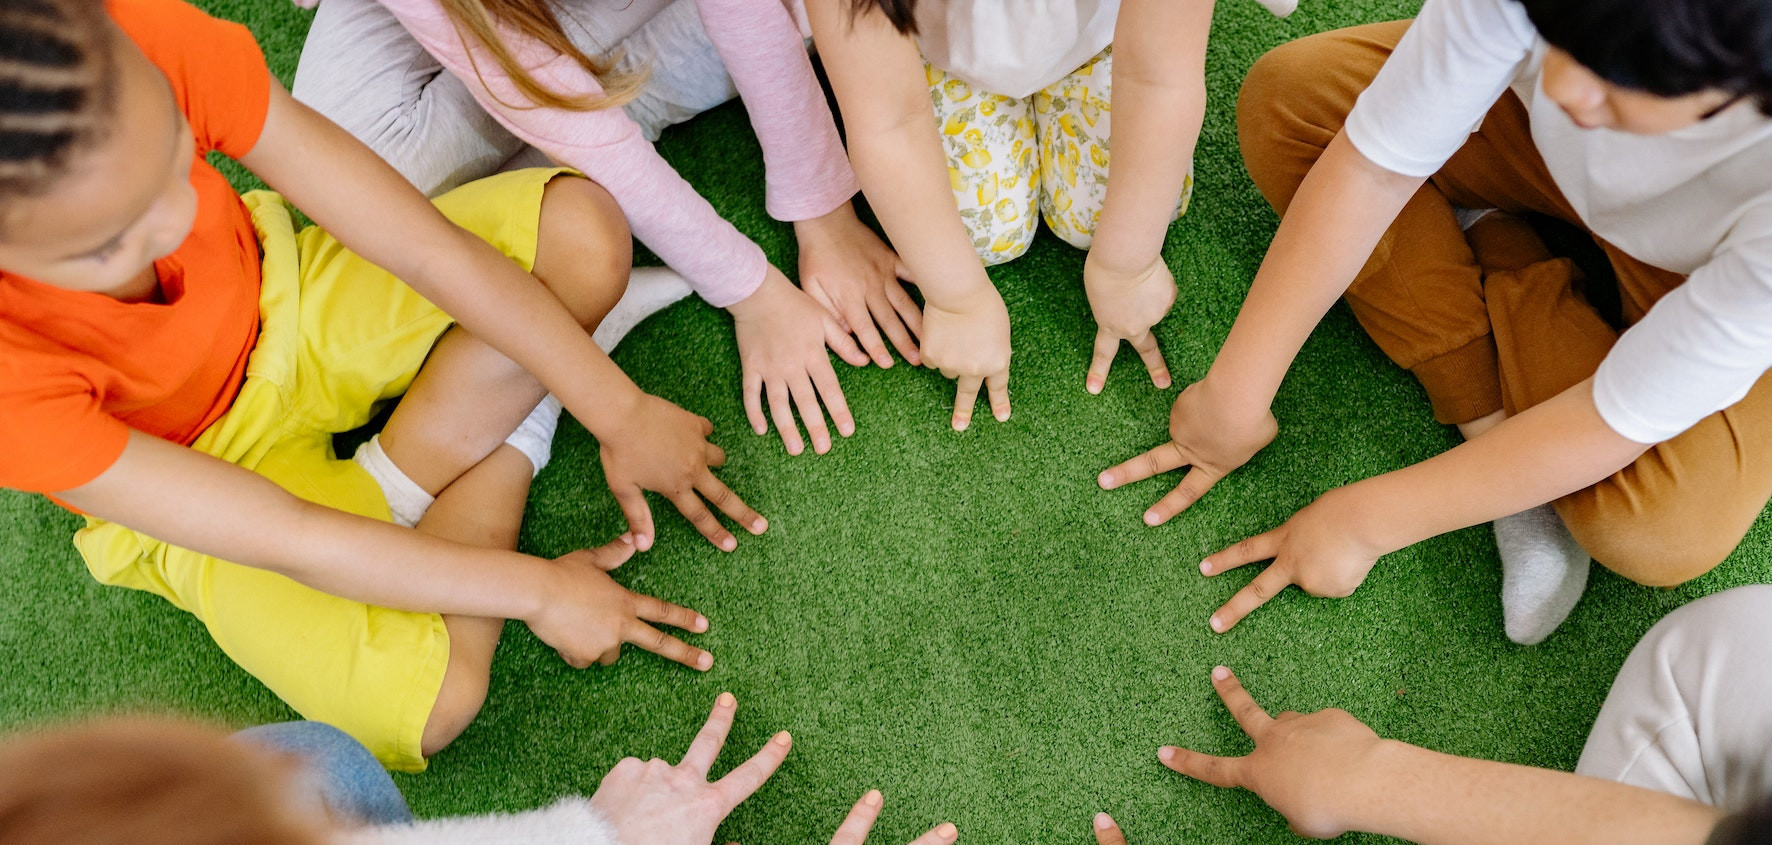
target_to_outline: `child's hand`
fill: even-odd
[[[696,736],[681,762],[674,766],[656,758],[646,762],[630,757],[622,760],[604,777],[589,803],[615,831],[620,842],[649,845],[709,845],[719,824],[775,772],[791,748],[791,737],[785,731],[777,734],[755,755],[715,783],[708,783],[709,772],[726,741],[736,710],[736,699],[729,693],[719,694],[707,723]]]
[[[831,845],[864,845],[868,835],[877,819],[883,804],[883,797],[877,789],[864,795],[854,806],[833,837]],[[908,845],[949,845],[957,840],[958,830],[950,823],[943,823],[914,840]]]
[[[969,300],[955,306],[945,307],[926,301],[924,313],[923,356],[926,365],[940,371],[944,377],[958,379],[957,395],[951,423],[955,430],[965,430],[969,425],[981,386],[988,388],[989,401],[994,417],[1001,422],[1010,417],[1008,382],[1011,353],[1009,318],[1005,304],[996,289],[987,285]]]
[[[555,649],[567,663],[582,670],[597,662],[609,666],[618,660],[623,643],[629,643],[704,672],[712,667],[712,655],[660,631],[651,622],[699,633],[707,631],[708,621],[692,610],[627,590],[606,574],[632,556],[635,547],[626,535],[600,548],[571,553],[555,560],[557,576],[540,613],[526,622],[539,639]]]
[[[1086,379],[1086,389],[1093,394],[1099,393],[1104,386],[1121,341],[1128,341],[1138,353],[1149,371],[1153,384],[1162,390],[1173,383],[1166,363],[1151,328],[1167,315],[1176,298],[1177,288],[1171,272],[1160,257],[1136,273],[1125,274],[1103,269],[1091,253],[1084,266],[1085,289],[1098,327],[1092,360]]]
[[[1170,425],[1171,441],[1104,471],[1097,480],[1101,488],[1109,490],[1185,466],[1192,468],[1176,487],[1145,512],[1143,519],[1147,525],[1158,526],[1196,502],[1219,480],[1242,465],[1274,439],[1277,433],[1277,422],[1269,411],[1249,420],[1223,419],[1206,380],[1186,387],[1172,407]]]
[[[1216,757],[1181,748],[1167,746],[1159,750],[1159,759],[1168,767],[1187,776],[1223,788],[1241,787],[1253,792],[1286,818],[1294,832],[1309,838],[1335,838],[1351,828],[1350,815],[1375,793],[1368,788],[1376,755],[1386,744],[1371,729],[1343,710],[1327,710],[1305,715],[1289,711],[1272,718],[1257,704],[1229,669],[1218,666],[1213,673],[1214,687],[1239,726],[1255,743],[1254,752],[1242,758]]]
[[[636,547],[643,552],[651,547],[655,535],[652,517],[642,491],[650,490],[666,496],[710,542],[725,551],[736,549],[736,540],[700,500],[704,497],[752,534],[761,534],[767,527],[766,521],[709,471],[725,464],[724,450],[706,440],[713,430],[711,422],[658,397],[642,393],[634,411],[624,416],[620,427],[601,439],[600,454],[609,485],[625,515]]]
[[[1390,550],[1371,545],[1358,536],[1357,493],[1351,488],[1341,488],[1327,492],[1279,527],[1236,544],[1201,561],[1201,573],[1211,576],[1258,561],[1273,559],[1273,563],[1255,577],[1212,616],[1208,623],[1214,631],[1223,633],[1292,584],[1312,596],[1341,598],[1351,595],[1364,580],[1381,555]]]
[[[882,332],[913,367],[922,363],[916,340],[922,333],[922,314],[899,280],[909,277],[894,251],[857,218],[850,203],[845,203],[830,214],[794,224],[799,246],[800,287],[834,316],[843,332],[854,336],[874,363],[885,369],[894,363],[881,336]]]
[[[733,315],[742,364],[744,403],[749,421],[757,435],[767,434],[767,423],[763,412],[765,394],[772,417],[788,453],[798,456],[805,448],[791,408],[797,407],[817,454],[829,452],[831,440],[820,405],[821,399],[841,435],[847,437],[854,433],[854,422],[825,349],[827,344],[850,364],[864,367],[869,359],[829,312],[790,282],[780,271],[771,266],[762,284],[753,294],[728,309]]]

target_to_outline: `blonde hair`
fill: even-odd
[[[12,738],[0,747],[0,845],[324,845],[326,818],[300,818],[288,797],[293,777],[293,761],[244,746],[211,729],[170,721],[129,719],[58,729]]]
[[[470,37],[484,46],[518,90],[533,106],[578,111],[586,111],[621,106],[638,95],[647,80],[645,71],[622,71],[615,68],[619,56],[594,58],[578,48],[565,33],[549,0],[440,0],[465,43]],[[542,85],[520,62],[498,33],[499,24],[515,29],[521,35],[535,40],[573,61],[596,79],[603,90],[601,95],[556,91]],[[484,78],[476,62],[475,71],[484,86]]]

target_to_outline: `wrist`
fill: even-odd
[[[1154,267],[1162,262],[1161,250],[1121,248],[1098,233],[1096,239],[1086,255],[1084,272],[1087,279],[1125,287],[1131,287],[1148,275]]]
[[[755,290],[743,299],[726,307],[727,311],[739,320],[751,320],[775,310],[774,301],[786,291],[796,289],[781,271],[772,265],[768,265],[764,277]]]
[[[1344,792],[1339,802],[1347,809],[1346,830],[1393,836],[1402,820],[1396,811],[1413,800],[1401,794],[1414,781],[1410,772],[1421,765],[1424,757],[1433,753],[1400,741],[1380,738],[1364,752],[1356,757],[1343,785]]]
[[[508,618],[516,619],[528,624],[535,623],[548,606],[550,597],[561,594],[565,589],[560,568],[551,561],[528,555],[512,552],[518,559],[510,569],[512,576],[511,581],[517,585],[513,611]]]
[[[1246,427],[1259,426],[1271,417],[1271,397],[1248,389],[1246,383],[1226,377],[1216,361],[1207,373],[1196,385],[1207,407],[1218,409],[1226,421],[1235,426]]]
[[[808,240],[823,241],[832,239],[836,233],[851,225],[860,225],[859,219],[855,213],[852,202],[844,201],[831,211],[819,216],[793,221],[796,240],[803,243]]]

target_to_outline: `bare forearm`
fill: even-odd
[[[1619,436],[1604,422],[1593,403],[1591,380],[1575,385],[1550,400],[1509,419],[1483,435],[1423,462],[1346,487],[1346,495],[1359,499],[1354,511],[1362,515],[1363,529],[1384,548],[1396,549],[1445,532],[1485,522],[1536,506],[1597,483],[1635,460],[1647,447]]]
[[[947,175],[948,163],[931,116],[928,121],[902,123],[850,141],[852,162],[868,201],[926,299],[940,307],[953,309],[991,286],[959,216]]]
[[[1207,377],[1240,413],[1255,417],[1266,412],[1290,364],[1317,322],[1346,290],[1392,221],[1423,180],[1387,172],[1362,156],[1343,135],[1338,135],[1306,177],[1283,219],[1235,323]]]
[[[1372,758],[1377,769],[1365,782],[1373,784],[1352,807],[1356,830],[1393,836],[1427,845],[1499,845],[1524,842],[1553,842],[1579,845],[1702,845],[1722,814],[1715,808],[1663,793],[1558,771],[1446,755],[1389,741]]]

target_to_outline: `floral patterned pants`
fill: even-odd
[[[1107,188],[1109,152],[1112,49],[1111,45],[1071,74],[1023,99],[974,90],[969,83],[926,64],[933,106],[947,156],[950,179],[960,213],[979,255],[986,265],[995,265],[1022,255],[1031,243],[1041,216],[1054,233],[1080,250],[1089,248]],[[1191,171],[1172,219],[1181,217],[1189,204],[1193,182]]]

